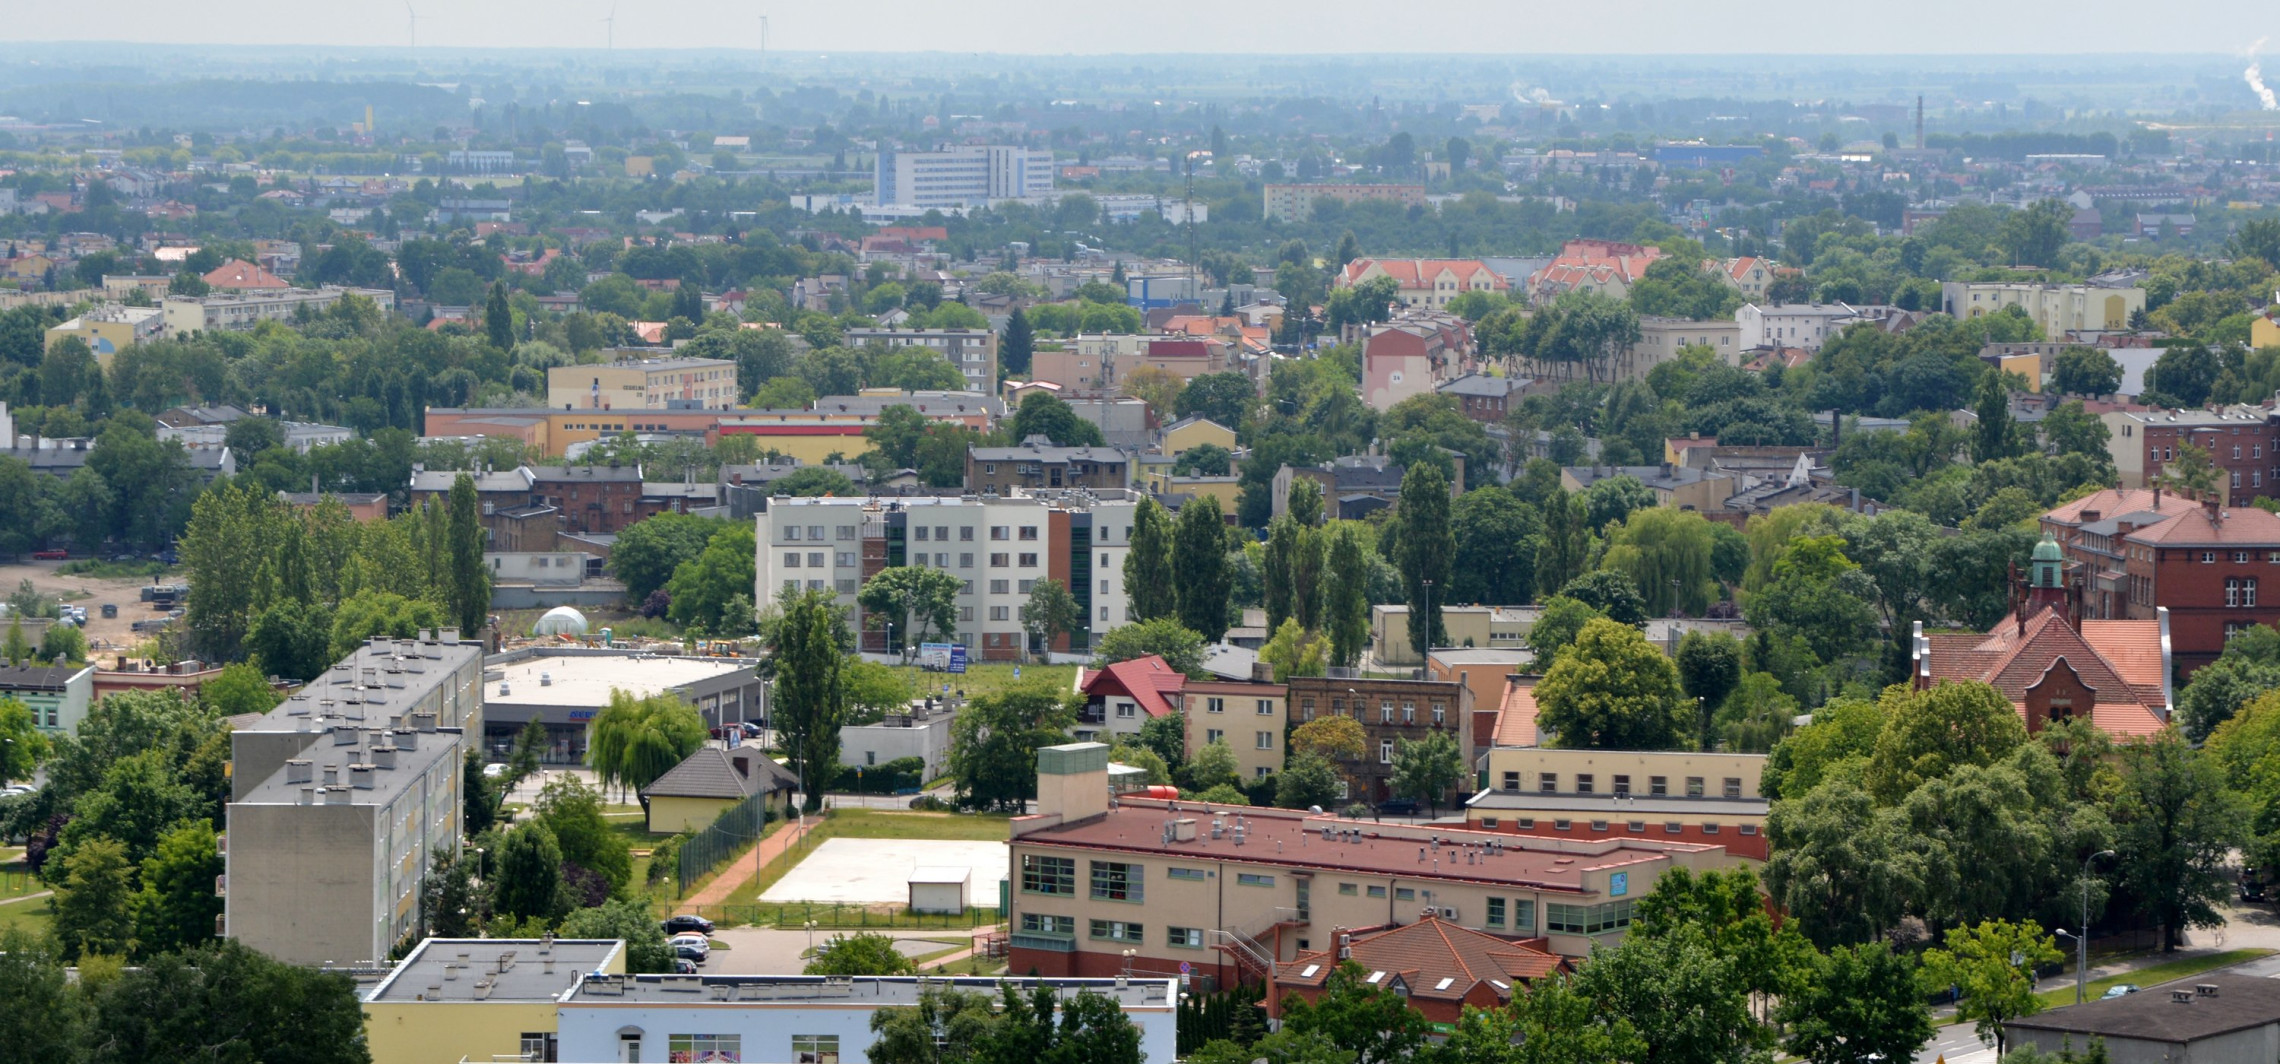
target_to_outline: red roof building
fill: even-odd
[[[1581,239],[1568,241],[1558,256],[1528,279],[1526,287],[1529,298],[1541,302],[1570,291],[1598,292],[1617,298],[1626,298],[1632,284],[1643,278],[1647,266],[1662,257],[1661,249],[1611,241]]]
[[[2095,620],[2166,621],[2171,650],[2182,678],[2201,665],[2216,659],[2232,632],[2252,624],[2280,625],[2280,604],[2261,583],[2266,576],[2280,580],[2280,516],[2252,507],[2228,507],[2214,501],[2196,502],[2159,489],[2106,489],[2058,507],[2042,516],[2042,529],[2063,551],[2066,584],[2079,589],[2080,616]]]
[[[1187,677],[1156,654],[1108,665],[1100,670],[1080,670],[1077,688],[1087,695],[1088,703],[1075,732],[1079,740],[1117,734],[1136,734],[1146,720],[1167,716],[1178,709]]]
[[[1544,939],[1514,941],[1442,919],[1435,913],[1410,924],[1370,933],[1333,932],[1331,949],[1300,951],[1294,960],[1278,964],[1266,1003],[1270,1016],[1280,1018],[1283,998],[1293,995],[1310,1002],[1318,1000],[1341,962],[1356,965],[1365,984],[1395,991],[1430,1022],[1455,1024],[1466,1007],[1492,1009],[1510,1002],[1515,987],[1572,970],[1566,959],[1539,947]]]
[[[291,287],[289,283],[262,267],[252,263],[234,259],[226,262],[204,275],[203,280],[213,289],[230,291],[279,290]]]
[[[1479,260],[1439,259],[1363,259],[1350,261],[1340,271],[1335,281],[1338,287],[1349,288],[1379,277],[1389,277],[1397,283],[1399,302],[1412,308],[1439,309],[1464,292],[1504,292],[1508,286],[1507,281]]]

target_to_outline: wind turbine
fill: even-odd
[[[416,48],[416,27],[419,17],[408,0],[405,4],[407,12],[410,47]]]
[[[613,4],[610,15],[601,20],[605,25],[605,34],[606,50],[614,50],[614,22],[616,5]]]
[[[769,15],[761,14],[757,16],[761,29],[760,50],[763,64],[767,53],[768,47]]]

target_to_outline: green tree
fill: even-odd
[[[679,566],[701,554],[715,533],[726,527],[726,522],[710,518],[663,512],[624,528],[611,550],[608,568],[627,588],[628,602],[638,606],[653,591],[664,587]]]
[[[74,625],[52,624],[43,632],[37,656],[40,661],[68,663],[84,662],[86,658],[87,643],[84,633]]]
[[[2003,759],[2027,740],[2024,726],[2007,697],[1993,687],[1977,681],[1944,681],[1925,691],[1887,690],[1880,704],[1885,721],[1863,775],[1863,782],[1879,801],[1894,805],[1925,780],[1938,778],[1963,765],[1987,765]]]
[[[922,992],[914,1006],[889,1006],[873,1011],[869,1024],[875,1040],[865,1053],[868,1064],[968,1064],[977,1060],[980,1047],[989,1040],[999,1022],[990,996],[972,991],[930,988]]]
[[[51,938],[17,927],[0,930],[0,1000],[10,1004],[0,1011],[0,1046],[7,1046],[10,1058],[17,1061],[71,1062],[79,1060],[88,1037],[82,1029],[86,1019],[86,998],[67,980],[66,961]]]
[[[1369,637],[1370,598],[1368,592],[1370,565],[1362,531],[1351,525],[1342,523],[1327,530],[1329,542],[1323,577],[1323,625],[1331,639],[1331,657],[1334,664],[1350,667],[1356,663]]]
[[[2151,739],[2121,747],[2122,787],[2113,804],[2119,886],[2139,903],[2140,911],[2163,927],[2165,952],[2177,949],[2188,926],[2222,926],[2225,918],[2217,908],[2228,890],[2225,869],[2231,847],[2242,839],[2243,810],[2226,788],[2217,764],[2173,732],[2165,731]]]
[[[1880,942],[1835,949],[1816,959],[1813,973],[1783,1000],[1777,1016],[1786,1032],[1782,1045],[1785,1052],[1813,1064],[1867,1064],[1910,1059],[1935,1031],[1928,1004],[1918,984],[1915,959]]]
[[[915,966],[909,957],[896,948],[896,940],[883,934],[865,932],[852,935],[835,935],[816,950],[803,972],[809,975],[850,976],[886,976],[910,974],[915,971]]]
[[[491,584],[489,570],[483,563],[485,536],[481,523],[477,497],[472,478],[462,473],[455,480],[449,496],[450,606],[461,631],[470,635],[480,632],[484,626],[490,603]],[[503,294],[496,299],[503,304]]]
[[[561,852],[552,831],[543,823],[530,820],[505,833],[494,861],[495,872],[492,882],[494,911],[521,920],[537,919],[550,923],[568,908],[562,896]]]
[[[956,802],[965,809],[1020,811],[1036,792],[1036,750],[1066,741],[1066,730],[1075,722],[1076,712],[1062,692],[1041,681],[1026,683],[976,698],[953,720],[949,770],[956,780]]]
[[[2052,384],[2061,394],[2091,397],[2102,397],[2118,393],[2124,372],[2113,358],[2100,349],[2082,346],[2068,346],[2059,352],[2053,363]]]
[[[1144,622],[1175,616],[1178,604],[1172,568],[1173,519],[1151,497],[1141,501],[1134,509],[1130,548],[1123,563],[1124,589],[1135,620]]]
[[[1259,660],[1272,665],[1275,682],[1284,684],[1290,677],[1325,676],[1330,648],[1328,640],[1320,634],[1303,629],[1295,618],[1286,618],[1274,631],[1273,636],[1259,652]]]
[[[2070,205],[2056,198],[2045,198],[2023,209],[2010,212],[2004,216],[1999,232],[1999,239],[2012,258],[2012,264],[2047,268],[2056,264],[2061,250],[2068,241],[2074,210]]]
[[[1745,613],[1752,626],[1779,636],[1802,636],[1821,662],[1834,662],[1861,651],[1876,639],[1875,583],[1843,553],[1843,539],[1835,534],[1794,539],[1771,566],[1771,580],[1746,599]]]
[[[1189,380],[1174,403],[1174,414],[1179,417],[1200,416],[1230,430],[1240,430],[1247,414],[1258,404],[1258,387],[1248,376],[1238,372],[1199,375]]]
[[[434,854],[428,876],[422,881],[420,904],[420,933],[439,938],[460,938],[477,937],[486,914],[487,892],[479,890],[473,874],[482,855],[469,852],[457,854],[439,848]]]
[[[2050,935],[2037,925],[1992,919],[1969,928],[1952,928],[1945,933],[1944,947],[1927,950],[1922,965],[1931,986],[1953,986],[1960,990],[1956,1015],[1959,1020],[1975,1021],[1980,1041],[1994,1045],[2000,1056],[2004,1043],[2003,1024],[2008,1020],[2037,1013],[2043,1008],[2034,988],[2033,968],[2064,959]]]
[[[676,623],[717,635],[740,635],[754,630],[755,532],[751,525],[732,525],[715,534],[696,558],[681,563],[665,587],[672,600],[668,615]]]
[[[1574,980],[1577,992],[1591,1001],[1603,1017],[1625,1021],[1644,1043],[1644,1050],[1633,1059],[1674,1064],[1738,1064],[1765,1059],[1771,1032],[1750,1014],[1747,984],[1738,958],[1719,955],[1704,929],[1687,925],[1664,935],[1631,935],[1615,948],[1597,948]]]
[[[1805,936],[1822,946],[1869,941],[1897,924],[1921,879],[1906,829],[1897,810],[1878,808],[1868,793],[1848,780],[1836,779],[1812,788],[1800,797],[1773,803],[1766,830],[1771,852],[1764,871],[1770,899],[1797,922]]]
[[[533,713],[519,733],[507,761],[506,786],[510,787],[539,773],[544,756],[551,746],[549,733],[540,715]]]
[[[1229,745],[1222,739],[1208,742],[1189,759],[1184,769],[1189,790],[1207,790],[1220,785],[1234,785],[1241,782],[1240,764]]]
[[[2215,499],[2220,473],[2215,466],[2209,449],[2182,440],[2176,448],[2176,457],[2164,465],[2159,477],[2162,484],[2186,498]]]
[[[1976,416],[1972,446],[1972,461],[1981,463],[2012,457],[2014,439],[2009,408],[2010,397],[2001,372],[1982,373],[1975,395],[1974,410]]]
[[[548,779],[535,805],[538,820],[553,833],[563,861],[602,875],[613,891],[622,891],[631,882],[631,855],[624,837],[612,829],[603,812],[602,792],[566,772]]]
[[[1451,574],[1451,588],[1440,597],[1452,603],[1517,604],[1534,601],[1536,560],[1543,543],[1543,525],[1534,508],[1502,488],[1481,488],[1466,492],[1455,501],[1451,514],[1454,557],[1466,561]]]
[[[1572,645],[1585,625],[1594,619],[1605,619],[1605,615],[1590,605],[1562,595],[1554,595],[1545,601],[1543,610],[1527,636],[1536,671],[1545,672],[1556,661],[1561,651]]]
[[[1584,603],[1615,622],[1636,627],[1642,627],[1647,619],[1645,599],[1629,576],[1621,572],[1603,569],[1586,573],[1571,580],[1559,589],[1559,595]]]
[[[955,632],[957,621],[957,598],[962,582],[946,570],[917,566],[899,566],[883,569],[864,583],[857,599],[865,613],[895,624],[901,635],[905,662],[918,644],[928,641],[931,634]]]
[[[1691,724],[1683,709],[1677,669],[1635,629],[1603,618],[1586,622],[1572,646],[1561,652],[1536,689],[1540,725],[1564,747],[1618,750],[1672,749]]]
[[[1000,341],[999,360],[1003,374],[1025,376],[1030,372],[1035,340],[1034,328],[1025,312],[1017,306],[1009,315]]]
[[[1110,664],[1152,655],[1161,656],[1172,669],[1192,677],[1202,675],[1204,641],[1201,635],[1169,617],[1118,626],[1097,641],[1096,651],[1102,664]]]
[[[1329,808],[1337,797],[1341,780],[1337,769],[1321,755],[1313,752],[1294,753],[1287,759],[1281,771],[1276,774],[1275,803],[1279,807],[1295,809]]]
[[[88,1046],[87,1064],[125,1064],[151,1060],[294,1061],[303,1064],[368,1064],[370,1057],[365,1040],[363,1016],[354,981],[346,975],[281,964],[231,939],[153,957],[89,992],[94,1005],[90,1028],[104,1033]]]
[[[160,839],[157,849],[141,866],[141,889],[132,901],[136,949],[146,955],[193,947],[214,938],[216,917],[223,912],[223,899],[215,893],[215,883],[225,870],[213,824],[204,820],[186,820]]]
[[[1397,741],[1392,768],[1393,789],[1397,795],[1426,802],[1430,813],[1436,815],[1439,802],[1466,782],[1467,774],[1463,756],[1451,731],[1435,729],[1419,740],[1401,739]]]
[[[1582,575],[1588,562],[1590,536],[1587,510],[1580,494],[1559,491],[1544,500],[1544,538],[1537,552],[1535,567],[1536,587],[1540,589],[1560,588]]]
[[[1351,962],[1342,963],[1328,975],[1323,993],[1311,1003],[1295,996],[1283,1002],[1283,1025],[1300,1036],[1320,1035],[1339,1049],[1355,1054],[1356,1064],[1391,1064],[1408,1059],[1426,1048],[1430,1027],[1422,1015],[1409,1007],[1406,999],[1390,990],[1364,981],[1364,969]]]
[[[708,730],[696,709],[672,692],[640,698],[625,690],[612,689],[608,701],[588,726],[586,759],[601,784],[641,792],[648,784],[672,769],[702,745]]]
[[[1633,511],[1623,525],[1611,531],[1601,567],[1627,575],[1641,595],[1645,614],[1702,616],[1719,592],[1713,572],[1714,526],[1698,513],[1654,507]]]
[[[481,751],[470,748],[463,759],[461,773],[463,829],[471,837],[489,829],[496,820],[501,790],[484,771],[486,766]]]
[[[258,667],[242,662],[224,667],[220,673],[199,690],[200,698],[222,716],[264,713],[276,706],[284,697],[274,689]]]
[[[445,607],[425,599],[410,599],[392,592],[366,589],[342,600],[333,613],[330,658],[336,660],[349,655],[372,637],[415,638],[420,630],[439,627],[447,623]]]
[[[1680,640],[1675,659],[1683,692],[1695,701],[1697,709],[1697,750],[1711,750],[1710,720],[1712,715],[1741,680],[1742,648],[1740,641],[1727,633],[1693,630],[1686,633]]]
[[[583,939],[617,939],[626,942],[626,965],[628,973],[669,973],[673,971],[675,954],[659,923],[645,903],[631,899],[613,899],[597,907],[579,909],[565,917],[557,932],[561,937]]]
[[[1262,557],[1263,602],[1268,631],[1276,631],[1299,611],[1294,603],[1293,570],[1297,564],[1295,558],[1311,530],[1301,527],[1287,512],[1270,520]]]
[[[1032,391],[1024,396],[1012,420],[1010,435],[1016,444],[1033,436],[1044,436],[1055,447],[1103,447],[1105,441],[1098,426],[1079,417],[1067,403],[1045,391]]]
[[[1065,584],[1056,579],[1046,578],[1033,584],[1029,599],[1021,606],[1019,618],[1030,646],[1045,654],[1051,653],[1056,636],[1073,636],[1083,627],[1085,619],[1081,608]]]
[[[50,754],[51,746],[45,735],[38,727],[33,711],[23,703],[11,697],[0,697],[0,786],[14,780],[29,779]]]
[[[63,873],[53,892],[54,932],[66,958],[74,960],[92,955],[124,955],[130,951],[134,932],[132,870],[125,847],[116,840],[99,837],[86,842],[61,861]]]
[[[842,675],[846,637],[842,614],[831,592],[816,589],[787,596],[782,603],[782,618],[772,627],[771,654],[766,670],[776,678],[770,710],[773,726],[783,733],[782,748],[791,754],[803,784],[805,807],[810,813],[820,809],[827,767],[837,765],[840,746],[839,730],[845,718],[845,690]],[[810,770],[818,774],[813,786],[805,781]]]
[[[501,351],[511,351],[515,344],[512,313],[509,307],[504,283],[493,283],[484,310],[485,335],[491,345]]]
[[[305,680],[317,677],[331,664],[331,631],[334,619],[330,610],[322,605],[288,599],[276,602],[256,615],[244,638],[244,645],[262,672],[293,680]]]
[[[1437,467],[1426,463],[1411,464],[1403,475],[1397,519],[1400,523],[1397,562],[1402,574],[1409,609],[1408,626],[1411,645],[1422,653],[1429,648],[1447,644],[1447,637],[1440,613],[1451,590],[1449,578],[1455,551],[1450,512],[1450,482]]]
[[[1200,493],[1190,497],[1180,509],[1172,532],[1171,575],[1177,603],[1176,614],[1182,624],[1200,634],[1206,642],[1217,642],[1228,628],[1228,601],[1232,580],[1227,559],[1227,527],[1218,497]]]

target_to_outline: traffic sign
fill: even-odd
[[[1190,962],[1182,961],[1179,965],[1179,973],[1186,976],[1192,972],[1192,966]]]

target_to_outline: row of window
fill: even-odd
[[[1574,778],[1574,794],[1596,794],[1597,779],[1594,773],[1577,773]],[[1538,776],[1537,791],[1544,794],[1560,793],[1558,772],[1540,772]],[[1633,794],[1632,777],[1628,774],[1613,774],[1611,778],[1611,795],[1626,796]],[[1648,796],[1664,797],[1669,795],[1668,776],[1652,775],[1648,777]],[[1728,777],[1722,779],[1722,795],[1727,798],[1740,798],[1744,796],[1742,778]],[[1705,777],[1684,777],[1685,796],[1692,798],[1705,797]],[[1502,790],[1509,792],[1519,792],[1522,788],[1523,772],[1506,770],[1502,775]]]
[[[1632,901],[1626,899],[1591,905],[1549,903],[1545,904],[1545,930],[1551,933],[1594,934],[1626,928],[1632,923]]]
[[[669,1034],[666,1039],[666,1060],[670,1062],[731,1062],[744,1060],[740,1034]],[[800,1064],[840,1064],[840,1036],[835,1034],[794,1034],[789,1037],[789,1059]],[[526,1059],[553,1059],[555,1038],[543,1033],[524,1033],[521,1040]],[[641,1036],[635,1032],[620,1035],[620,1060],[637,1063],[641,1060]]]
[[[1137,922],[1091,918],[1088,922],[1088,935],[1091,939],[1140,945],[1145,943],[1144,925]],[[1075,918],[1039,913],[1023,913],[1022,932],[1034,934],[1075,935]],[[1199,927],[1166,927],[1166,945],[1177,948],[1200,949],[1205,945],[1205,931]]]
[[[794,542],[807,541],[820,542],[826,539],[826,525],[812,525],[804,526],[788,524],[780,527],[781,537],[784,542]],[[857,538],[857,525],[838,525],[835,531],[835,538],[840,541],[851,541]]]
[[[1021,889],[1026,893],[1066,896],[1074,896],[1076,887],[1076,863],[1074,858],[1024,854],[1021,863]],[[1139,902],[1144,901],[1144,866],[1121,862],[1091,861],[1090,866],[1090,897],[1096,900]]]
[[[1213,696],[1204,698],[1204,708],[1207,713],[1217,714],[1225,712],[1227,699]],[[1275,710],[1273,699],[1255,699],[1255,715],[1274,716]]]
[[[1516,829],[1524,831],[1534,830],[1538,824],[1536,818],[1515,818],[1513,824]],[[1674,821],[1663,823],[1664,833],[1673,835],[1682,834],[1687,826],[1683,823]],[[1644,833],[1648,828],[1648,822],[1640,820],[1626,821],[1626,830],[1632,833]],[[1552,830],[1565,832],[1572,829],[1573,821],[1565,818],[1552,820]],[[1738,834],[1745,836],[1756,836],[1759,830],[1756,825],[1745,823],[1737,826]],[[1498,817],[1482,817],[1480,823],[1484,829],[1496,829],[1503,823]],[[1603,832],[1610,830],[1610,821],[1593,819],[1589,823],[1592,831]],[[1705,835],[1719,834],[1723,827],[1717,823],[1705,823],[1699,826]]]
[[[1035,541],[1039,539],[1039,526],[990,526],[989,537],[991,541],[1004,541],[1016,536],[1022,541]],[[947,542],[951,541],[951,526],[935,526],[913,525],[911,529],[915,540]],[[957,527],[959,541],[972,542],[975,538],[975,529],[970,526]]]
[[[1391,699],[1380,699],[1378,707],[1379,724],[1391,724],[1396,722],[1396,702]],[[1417,705],[1412,699],[1398,702],[1400,724],[1417,724]],[[1316,704],[1314,697],[1301,697],[1300,702],[1300,722],[1314,720]],[[1445,723],[1447,712],[1445,702],[1433,702],[1429,704],[1430,720],[1436,725]],[[1330,698],[1330,716],[1346,716],[1348,710],[1345,697]],[[1352,719],[1361,722],[1367,722],[1367,707],[1364,700],[1355,698],[1352,708]]]
[[[1255,749],[1264,751],[1274,749],[1275,731],[1256,731],[1255,736]],[[1206,743],[1223,742],[1226,734],[1223,729],[1206,729],[1205,733]],[[1129,712],[1119,714],[1129,716]]]

